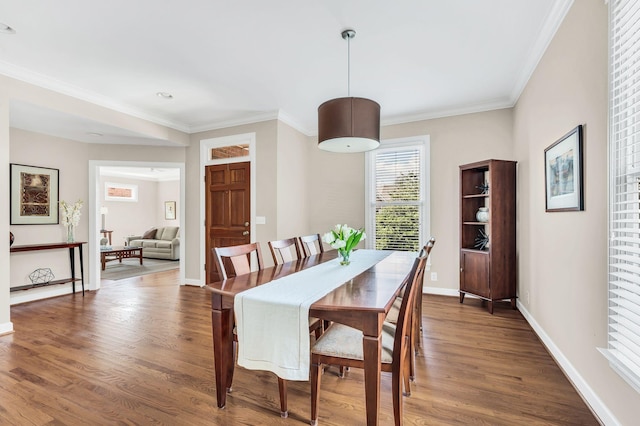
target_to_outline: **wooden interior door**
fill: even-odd
[[[213,255],[212,248],[251,243],[250,226],[250,162],[243,162],[218,165],[207,166],[205,170],[206,204],[205,220],[206,244],[206,274],[207,283],[219,281],[218,273],[215,260]]]

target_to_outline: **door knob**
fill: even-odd
[[[244,236],[249,235],[249,231],[245,231],[241,234]]]
[[[245,228],[246,227],[250,225],[250,224],[248,221],[244,223]]]

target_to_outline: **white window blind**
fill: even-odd
[[[609,274],[608,348],[602,351],[609,359],[611,366],[628,382],[640,392],[640,1],[612,0],[610,4],[610,151]]]
[[[385,144],[380,148],[368,154],[368,180],[369,195],[367,232],[374,249],[387,250],[418,251],[425,241],[423,226],[425,222],[425,180],[427,163],[425,161],[425,143],[414,143],[412,144]]]

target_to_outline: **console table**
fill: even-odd
[[[72,282],[73,293],[75,293],[75,281],[81,281],[83,295],[84,297],[84,282],[83,259],[83,245],[87,242],[73,242],[71,243],[61,242],[59,243],[50,243],[27,245],[19,245],[10,247],[10,253],[33,251],[69,248],[69,254],[71,273],[71,277],[55,280],[49,282],[24,285],[10,288],[10,292],[45,286],[61,284]],[[80,270],[81,274],[81,278],[76,278],[75,269],[75,248],[79,249]]]

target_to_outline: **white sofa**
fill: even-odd
[[[132,236],[126,237],[127,243],[130,246],[143,248],[142,252],[144,258],[150,258],[174,260],[179,260],[179,247],[180,243],[179,234],[179,227],[169,227],[163,227],[153,228],[145,233],[143,236]],[[153,232],[155,228],[155,233]]]

